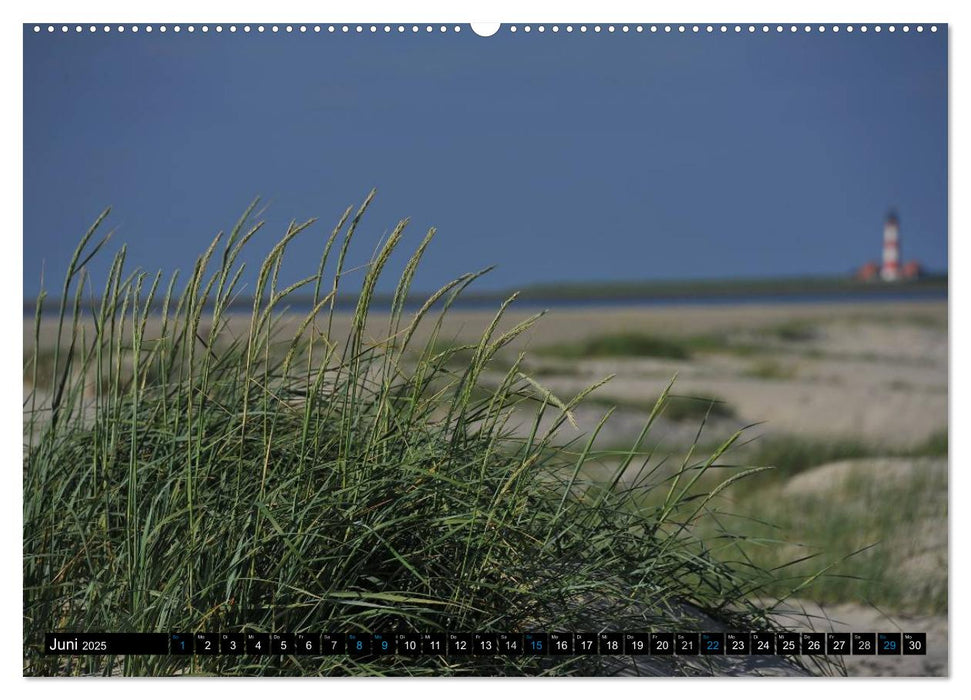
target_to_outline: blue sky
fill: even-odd
[[[440,230],[414,285],[426,291],[466,271],[497,265],[479,289],[510,288],[540,282],[842,274],[879,255],[882,218],[890,206],[900,213],[903,256],[939,270],[947,267],[947,32],[841,34],[497,34],[352,34],[36,34],[24,27],[24,295],[36,295],[43,268],[48,289],[57,287],[75,242],[100,211],[111,204],[115,246],[128,243],[130,263],[152,270],[187,269],[217,231],[228,229],[256,194],[268,202],[267,225],[247,259],[253,266],[293,220],[320,217],[320,224],[295,242],[288,258],[288,280],[313,272],[325,234],[343,210],[377,187],[377,200],[363,223],[352,263],[366,261],[378,241],[402,217],[412,218],[404,246],[416,245],[430,225]],[[102,280],[107,265],[95,263],[91,273]],[[404,252],[390,266],[403,266]]]

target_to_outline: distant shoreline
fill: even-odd
[[[845,278],[805,278],[738,280],[717,280],[615,283],[575,283],[528,286],[519,291],[514,305],[518,308],[546,308],[550,309],[633,306],[728,306],[750,304],[773,304],[851,303],[948,300],[948,277],[941,275],[900,283],[863,282]],[[456,309],[471,310],[493,308],[517,292],[507,291],[468,291],[457,298],[451,306]],[[291,311],[307,312],[315,305],[312,297],[290,296],[285,307]],[[353,311],[357,303],[357,295],[341,294],[333,307],[340,311]],[[404,307],[409,310],[419,308],[433,292],[412,292]],[[371,305],[372,310],[390,310],[393,297],[389,294],[376,294]],[[228,312],[251,311],[253,304],[253,297],[241,297],[229,306]],[[36,310],[36,299],[24,299],[24,316],[33,316]],[[45,308],[56,305],[56,300],[46,299]],[[90,312],[92,305],[84,302],[81,307]]]
[[[947,287],[929,289],[892,289],[876,293],[866,292],[789,292],[734,294],[729,293],[713,294],[690,294],[663,296],[622,296],[591,298],[551,297],[547,298],[524,296],[517,297],[516,306],[520,308],[577,308],[661,306],[730,306],[752,304],[773,304],[866,303],[871,302],[918,301],[947,300]],[[470,309],[490,307],[501,301],[498,296],[455,303],[455,308]]]

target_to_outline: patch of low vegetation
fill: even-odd
[[[710,333],[687,337],[683,341],[693,353],[718,354],[745,357],[757,354],[763,350],[760,346],[730,333]]]
[[[412,313],[404,313],[415,270],[434,234],[430,231],[399,275],[386,330],[379,343],[367,319],[375,288],[406,228],[401,221],[365,270],[349,334],[333,333],[334,303],[348,279],[343,263],[371,197],[355,213],[349,208],[325,241],[317,273],[286,287],[278,283],[288,245],[314,223],[292,224],[258,269],[248,333],[225,337],[226,312],[243,279],[239,253],[262,228],[249,209],[225,239],[218,235],[184,281],[126,268],[123,249],[116,257],[93,305],[96,334],[80,334],[80,301],[94,285],[85,264],[104,250],[107,238],[95,239],[106,212],[82,239],[71,261],[56,309],[56,354],[44,363],[52,392],[31,391],[25,401],[23,484],[23,642],[25,675],[513,675],[610,673],[623,661],[607,657],[311,657],[49,657],[40,652],[44,633],[52,630],[300,632],[310,630],[385,632],[692,629],[717,621],[739,629],[771,629],[768,607],[752,601],[771,573],[738,569],[712,555],[712,546],[686,530],[725,487],[751,472],[724,470],[718,487],[701,491],[694,475],[668,489],[653,508],[638,507],[644,488],[622,484],[620,477],[642,450],[657,412],[653,411],[611,480],[593,485],[580,478],[593,441],[573,452],[553,446],[556,433],[594,386],[569,399],[557,397],[513,363],[494,387],[481,381],[499,351],[529,328],[532,319],[498,333],[509,299],[456,367],[440,349],[438,330],[455,299],[482,273],[464,275],[434,293]],[[295,293],[312,293],[313,309],[291,333],[279,333],[280,312]],[[607,343],[602,352],[679,352],[637,337]],[[536,426],[528,438],[515,438],[504,426],[511,413],[532,407]],[[658,661],[672,675],[701,672],[687,656]],[[736,439],[737,434],[691,472],[702,477]],[[43,294],[36,309],[34,348],[49,310]],[[93,397],[84,391],[88,374],[97,378]]]
[[[671,359],[688,359],[691,354],[687,345],[674,339],[647,334],[628,332],[591,337],[577,343],[556,345],[539,348],[538,353],[560,358],[573,359],[616,357],[651,357]]]
[[[839,439],[827,439],[793,436],[785,436],[753,441],[745,458],[748,463],[774,467],[773,471],[766,474],[768,478],[786,479],[808,469],[836,461],[874,457],[928,457],[947,456],[948,444],[948,434],[946,428],[929,437],[926,441],[908,448],[890,448],[857,440]]]
[[[524,363],[524,369],[532,376],[537,378],[560,377],[574,377],[581,376],[581,370],[575,364],[570,364],[532,361],[527,359]]]
[[[737,414],[732,406],[720,398],[709,396],[696,396],[668,394],[661,403],[658,415],[670,421],[699,423],[704,420],[718,418],[734,418]],[[617,399],[595,393],[587,399],[587,403],[627,410],[634,410],[649,414],[658,406],[658,397],[645,400]]]
[[[616,333],[591,337],[575,343],[565,343],[540,347],[536,352],[544,356],[566,359],[626,358],[647,357],[666,359],[690,359],[698,355],[728,355],[740,357],[749,357],[763,353],[765,348],[748,337],[737,337],[730,333],[711,333],[679,337],[637,333]]]
[[[745,374],[754,378],[769,380],[786,380],[791,379],[796,376],[796,368],[794,364],[790,363],[785,363],[773,358],[766,358],[754,362]]]
[[[827,463],[844,460],[886,455],[887,451],[861,441],[842,439],[834,439],[830,440],[795,436],[782,436],[763,440],[755,440],[745,458],[748,463],[773,467],[772,471],[765,474],[764,479],[784,480],[804,471]]]
[[[911,452],[914,456],[948,457],[948,429],[944,428],[928,437],[924,442],[914,448]]]
[[[816,339],[819,335],[819,331],[817,325],[813,322],[802,320],[791,320],[779,324],[763,328],[759,332],[767,336],[784,342],[791,343],[807,342]]]

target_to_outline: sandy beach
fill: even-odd
[[[759,431],[769,434],[793,434],[831,439],[859,439],[900,447],[915,445],[947,427],[948,346],[946,301],[925,302],[875,302],[863,304],[750,304],[734,306],[675,306],[612,308],[555,309],[536,321],[532,330],[509,346],[507,353],[527,352],[526,366],[550,389],[568,396],[611,374],[616,376],[594,395],[622,405],[652,400],[676,374],[675,394],[719,398],[732,408],[738,425],[760,423]],[[714,336],[719,341],[685,359],[622,357],[561,360],[543,356],[543,349],[615,333],[637,333],[680,340]],[[440,337],[471,343],[492,318],[491,312],[459,311],[444,325]],[[530,316],[528,312],[510,312],[499,328],[509,328]],[[603,411],[581,412],[586,430],[595,425]],[[381,326],[381,319],[372,319],[373,327]]]
[[[676,374],[675,394],[718,398],[731,407],[739,425],[758,423],[765,433],[860,439],[900,447],[916,444],[946,428],[948,369],[947,303],[943,301],[876,302],[831,304],[769,304],[559,308],[551,310],[501,352],[507,358],[526,351],[525,368],[555,392],[570,395],[611,374],[616,376],[595,395],[622,405],[652,400]],[[562,360],[545,356],[542,350],[615,333],[635,333],[679,340],[713,337],[719,341],[685,359],[621,357]],[[493,310],[455,310],[447,314],[439,339],[457,344],[475,342],[496,314]],[[530,317],[536,310],[517,310],[515,306],[502,318],[496,333],[501,333]],[[388,316],[373,312],[367,327],[376,340],[387,336]],[[276,327],[282,344],[286,343],[302,317],[296,313]],[[231,318],[225,333],[238,337],[248,331],[249,317],[238,316]],[[349,314],[336,314],[333,325],[334,338],[346,336],[352,322]],[[40,330],[41,347],[52,347],[57,325],[48,321]],[[433,328],[433,319],[423,321],[412,345],[422,344]],[[33,322],[24,318],[24,355],[33,345]],[[603,412],[591,411],[581,427],[589,430]]]

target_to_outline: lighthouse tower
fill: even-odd
[[[899,220],[895,212],[891,211],[888,215],[884,227],[883,250],[883,259],[880,271],[881,278],[885,281],[896,281],[900,279],[900,265]]]

